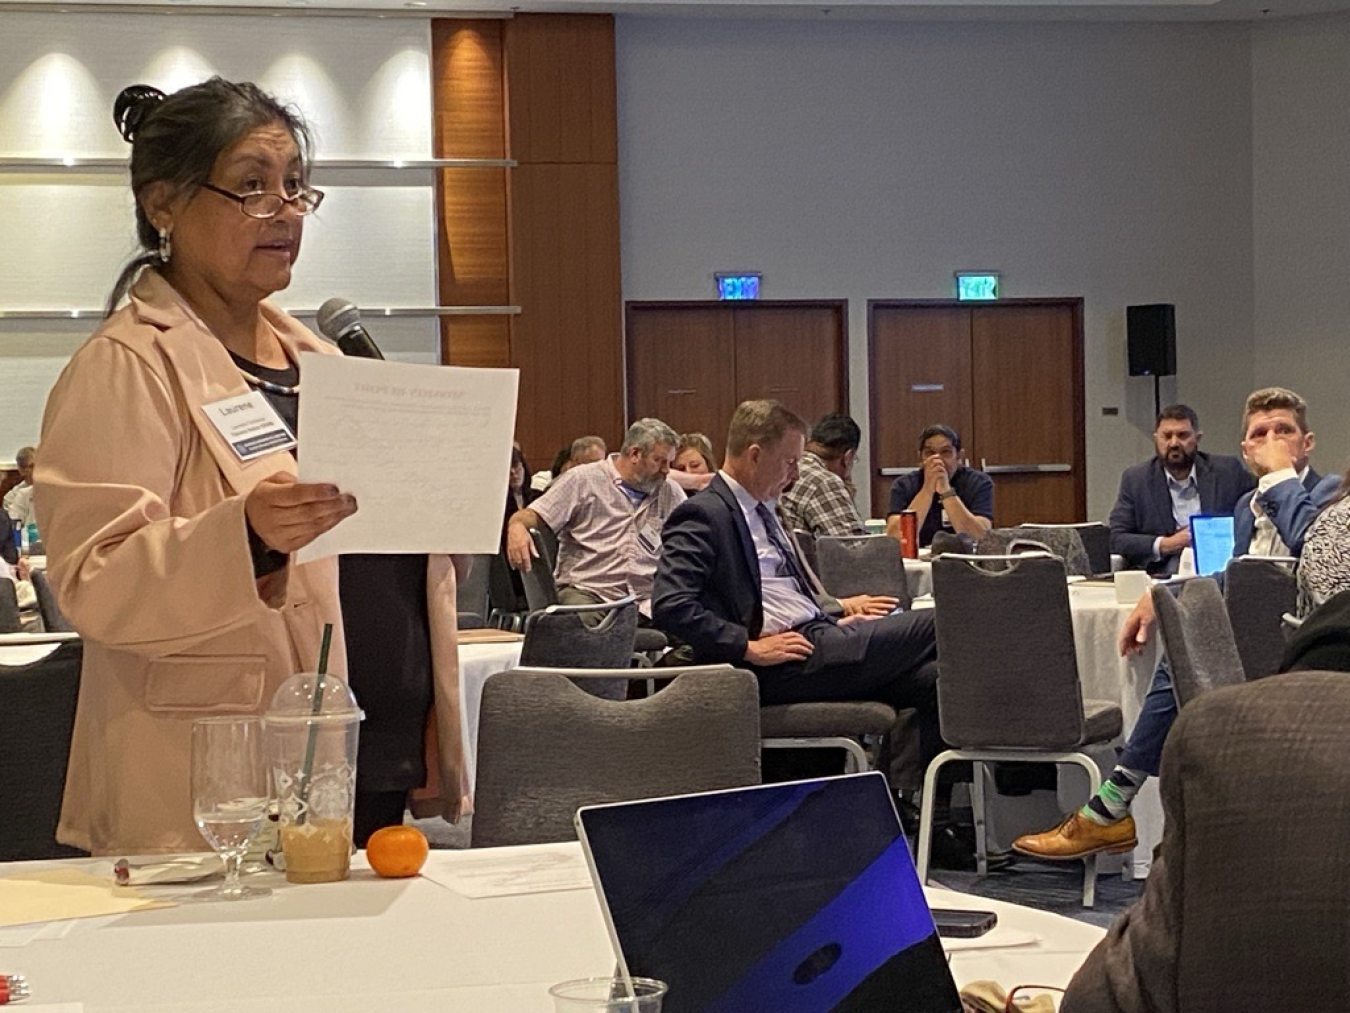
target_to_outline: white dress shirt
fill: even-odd
[[[821,612],[814,601],[802,592],[795,577],[787,573],[787,563],[766,530],[764,522],[757,509],[761,503],[723,470],[720,475],[732,490],[742,511],[751,534],[759,564],[762,591],[763,617],[762,637],[785,632],[821,616]],[[780,524],[780,534],[785,544],[791,543]],[[773,512],[777,501],[769,501],[764,504]]]

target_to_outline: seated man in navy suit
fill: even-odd
[[[942,747],[937,720],[935,631],[932,611],[876,616],[853,615],[838,621],[822,613],[812,595],[808,577],[774,511],[777,498],[796,477],[806,438],[806,423],[776,401],[746,401],[737,408],[730,425],[725,463],[709,486],[678,506],[665,523],[653,594],[653,624],[690,646],[697,664],[730,663],[755,672],[763,704],[841,700],[874,700],[918,711],[921,760],[926,764]]]
[[[1245,494],[1235,508],[1235,555],[1298,556],[1302,551],[1306,533],[1321,507],[1333,499],[1341,487],[1340,475],[1323,479],[1309,466],[1308,457],[1316,442],[1307,425],[1307,403],[1298,394],[1283,388],[1264,388],[1249,395],[1244,406],[1242,449],[1244,459],[1258,479],[1257,488]],[[1021,853],[1048,859],[1077,859],[1101,851],[1125,851],[1135,846],[1136,834],[1129,807],[1148,776],[1158,775],[1164,743],[1178,713],[1167,664],[1162,662],[1157,669],[1137,721],[1112,773],[1094,798],[1050,832],[1021,836],[1012,847]],[[1138,653],[1147,642],[1155,619],[1151,594],[1144,594],[1124,624],[1119,644],[1122,655]]]
[[[1190,543],[1189,518],[1195,514],[1232,514],[1238,500],[1257,484],[1237,457],[1208,454],[1197,449],[1202,437],[1196,412],[1181,403],[1163,409],[1158,415],[1153,438],[1157,455],[1147,462],[1128,468],[1122,476],[1118,498],[1109,518],[1112,551],[1124,557],[1126,568],[1143,568],[1154,574],[1175,574],[1181,554]]]

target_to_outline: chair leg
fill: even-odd
[[[846,755],[845,764],[845,774],[866,772],[870,769],[869,759],[861,744],[853,740],[849,739],[843,747]]]
[[[1099,867],[1100,855],[1092,855],[1084,859],[1083,907],[1091,909],[1095,906],[1095,888]],[[1089,782],[1089,798],[1095,796],[1101,785],[1100,771],[1094,760],[1084,754],[1074,754],[1073,761],[1086,771]]]
[[[985,878],[988,873],[986,837],[987,830],[985,800],[985,766],[983,762],[972,761],[973,778],[971,795],[975,833],[976,869],[978,878]]]
[[[933,817],[938,773],[943,765],[953,759],[958,758],[954,752],[949,750],[940,754],[931,761],[925,774],[920,811],[920,823],[917,835],[917,845],[916,868],[921,884],[927,884],[929,867],[931,858],[931,844]]]

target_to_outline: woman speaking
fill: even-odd
[[[148,86],[129,87],[118,97],[113,116],[132,147],[131,176],[138,239],[145,252],[126,267],[113,290],[104,323],[73,357],[48,398],[34,500],[61,606],[85,641],[83,671],[58,839],[97,854],[195,850],[204,844],[193,822],[189,783],[192,719],[208,714],[260,714],[282,680],[317,663],[324,623],[335,627],[329,670],[346,676],[336,560],[297,564],[289,556],[356,511],[355,500],[330,484],[298,482],[289,433],[295,432],[300,352],[337,352],[266,299],[289,285],[306,218],[324,197],[308,184],[310,137],[299,116],[256,87],[213,79],[167,96]],[[450,590],[449,651],[453,679],[453,570],[443,556],[428,579],[428,597]],[[441,765],[451,812],[458,808],[460,782]],[[248,439],[239,439],[238,412],[249,413]]]

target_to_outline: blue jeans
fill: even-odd
[[[1158,665],[1137,722],[1118,759],[1118,764],[1125,768],[1143,771],[1152,776],[1158,776],[1163,748],[1169,731],[1177,716],[1178,708],[1167,663],[1164,659]]]

